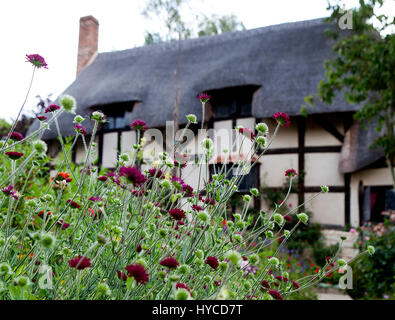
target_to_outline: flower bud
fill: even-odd
[[[196,250],[195,254],[199,259],[203,259],[204,255],[203,251],[199,249],[197,250]]]
[[[111,295],[111,291],[109,287],[106,283],[102,282],[98,284],[97,289],[97,293],[102,296],[107,296]]]
[[[255,127],[258,132],[264,135],[267,135],[269,131],[268,126],[264,123],[261,122],[261,123],[256,124],[256,127]]]
[[[258,197],[259,195],[259,190],[256,188],[252,188],[251,187],[250,192],[253,196]]]
[[[337,262],[338,266],[341,267],[348,265],[347,264],[347,262],[343,259],[338,259]]]
[[[49,249],[47,248],[52,248],[55,244],[56,243],[56,239],[53,235],[49,233],[44,233],[46,234],[42,234],[41,237],[40,242],[43,247]]]
[[[256,143],[260,146],[264,148],[265,147],[267,142],[265,137],[261,136],[257,136],[259,137],[256,137]]]
[[[324,193],[328,193],[329,191],[329,187],[325,186],[327,185],[322,185],[321,188],[321,192]]]
[[[18,286],[22,288],[24,288],[28,286],[30,282],[28,278],[24,276],[19,276],[21,277],[18,277],[15,281]]]
[[[9,264],[5,262],[4,262],[0,264],[0,275],[7,275],[11,273],[11,268]]]
[[[241,257],[239,253],[239,252],[232,250],[230,251],[226,254],[226,258],[235,265],[238,265],[241,258]]]
[[[186,117],[189,122],[193,124],[196,124],[197,123],[197,119],[196,115],[192,114],[188,114]]]
[[[197,216],[198,216],[198,218],[205,222],[207,222],[209,218],[209,215],[204,211],[200,211]]]
[[[81,123],[86,119],[82,117],[83,116],[77,115],[74,117],[73,123],[76,123],[79,124]]]
[[[272,257],[269,259],[269,263],[276,267],[279,265],[279,261],[278,258],[274,257]]]
[[[207,150],[211,150],[213,146],[213,141],[209,138],[207,138],[202,140],[201,144],[203,148],[203,149]]]
[[[302,223],[307,224],[308,218],[307,214],[303,213],[301,213],[297,214],[298,219],[302,222]]]
[[[93,120],[98,121],[102,121],[105,119],[105,115],[102,112],[96,111],[94,112],[93,112],[91,117],[92,119]]]
[[[273,220],[280,226],[282,226],[283,222],[284,224],[284,219],[282,215],[277,213],[273,215]]]
[[[375,248],[373,246],[369,245],[367,247],[368,253],[372,256],[375,252]]]
[[[44,141],[40,140],[37,140],[32,143],[32,144],[35,151],[39,154],[45,154],[47,150],[47,145]]]
[[[180,288],[176,290],[175,295],[175,300],[188,300],[190,299],[190,295],[188,291],[187,290],[183,288]]]

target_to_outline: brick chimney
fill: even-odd
[[[81,17],[80,19],[79,42],[78,49],[77,76],[81,71],[81,70],[92,62],[98,50],[98,33],[99,23],[97,19],[90,15],[89,16]]]

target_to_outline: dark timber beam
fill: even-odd
[[[344,136],[337,130],[335,126],[334,126],[324,118],[318,115],[312,115],[313,120],[319,125],[331,134],[337,139],[341,142],[343,143],[344,139]]]
[[[298,140],[298,171],[299,177],[298,182],[299,180],[298,187],[298,205],[299,205],[303,204],[305,199],[304,194],[305,193],[304,178],[300,178],[300,175],[304,175],[305,169],[305,159],[304,155],[305,151],[305,140],[306,122],[306,118],[304,117],[299,117],[297,118]],[[304,206],[303,205],[300,209],[304,211]]]

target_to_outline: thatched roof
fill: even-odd
[[[92,107],[99,107],[116,102],[141,101],[132,113],[132,118],[143,118],[150,127],[164,126],[166,120],[172,120],[176,91],[176,85],[174,73],[178,65],[180,95],[179,104],[179,118],[182,125],[186,114],[194,113],[200,118],[201,105],[196,97],[199,92],[235,86],[252,85],[260,86],[254,97],[252,109],[253,115],[257,117],[269,117],[277,111],[283,111],[293,115],[298,115],[305,96],[316,93],[318,83],[324,76],[324,60],[332,56],[332,41],[323,34],[328,25],[321,18],[320,19],[290,23],[181,41],[179,50],[178,42],[163,43],[121,51],[100,53],[93,62],[80,73],[77,78],[64,92],[75,97],[78,104],[78,114],[89,115]],[[339,96],[332,106],[317,102],[311,113],[339,112],[357,110],[357,106],[348,104]],[[60,127],[64,135],[75,134],[71,124],[73,116],[68,114],[60,117]],[[44,139],[51,139],[56,137],[55,129],[45,132]],[[30,127],[30,132],[36,129],[39,125],[37,121]],[[92,130],[90,124],[84,123],[88,130]]]

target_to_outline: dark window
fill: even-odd
[[[208,91],[208,93],[211,97],[210,102],[214,116],[215,120],[221,119],[234,118],[247,117],[251,116],[252,112],[252,100],[254,92],[260,87],[251,85],[250,86],[234,87],[217,90]]]
[[[240,193],[244,193],[249,192],[250,188],[258,188],[259,186],[259,164],[254,166],[253,166],[248,174],[244,175],[244,176],[241,181],[239,187],[239,191]],[[219,174],[223,165],[223,164],[218,163],[220,164],[215,164],[215,172],[214,169],[214,165],[210,165],[210,175],[214,174],[215,173]],[[227,164],[226,170],[228,171],[228,174],[226,178],[230,180],[234,175],[236,171],[229,171],[233,164]],[[235,165],[233,170],[237,170]]]
[[[361,218],[361,224],[369,221],[372,222],[382,222],[384,219],[382,212],[390,209],[395,210],[395,195],[393,191],[391,186],[368,186],[364,188],[363,195]]]
[[[127,102],[109,104],[104,106],[100,106],[100,108],[93,108],[102,111],[106,116],[107,122],[102,126],[105,131],[109,130],[123,129],[128,127],[130,123],[130,115],[136,102],[132,101]]]

